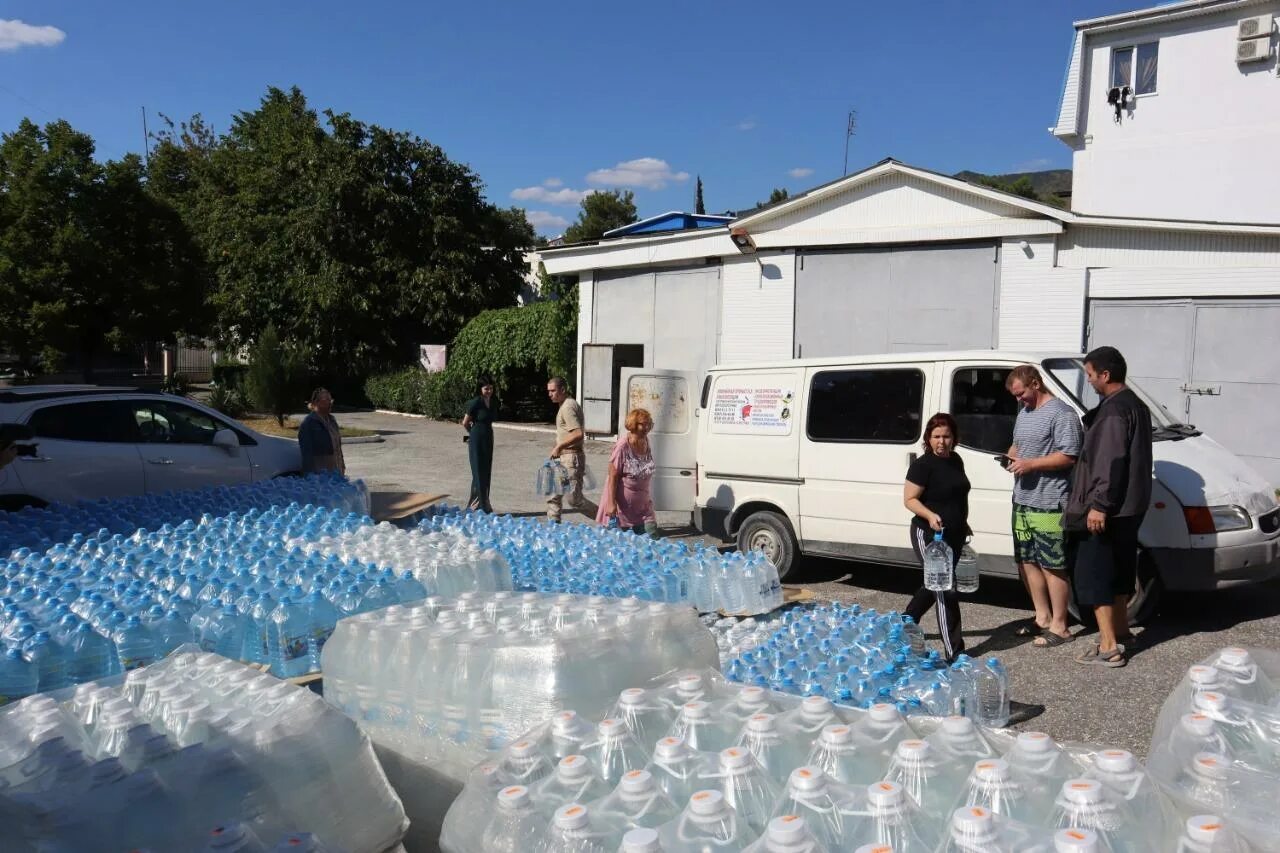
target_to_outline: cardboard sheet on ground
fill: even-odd
[[[394,521],[408,517],[419,511],[448,497],[447,493],[431,494],[419,492],[375,491],[370,494],[371,516],[376,522]]]

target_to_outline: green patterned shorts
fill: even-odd
[[[1042,568],[1058,571],[1066,571],[1065,546],[1065,536],[1062,523],[1063,513],[1058,510],[1043,510],[1014,504],[1012,510],[1012,528],[1014,540],[1014,560],[1019,563],[1034,563]]]

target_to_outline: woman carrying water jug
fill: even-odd
[[[969,531],[968,521],[968,498],[970,487],[962,459],[954,452],[959,437],[956,422],[949,413],[937,413],[928,420],[924,432],[923,453],[910,463],[904,486],[904,506],[913,513],[910,544],[923,565],[926,547],[938,532],[952,551],[952,576]],[[964,649],[958,593],[953,588],[942,593],[943,606],[936,613],[946,659],[951,663]],[[938,594],[922,585],[903,612],[918,623],[935,603]]]

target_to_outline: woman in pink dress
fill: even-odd
[[[596,521],[606,526],[612,518],[616,518],[618,525],[635,533],[656,534],[657,526],[650,489],[651,481],[656,468],[651,452],[648,435],[654,424],[648,411],[637,408],[630,411],[625,419],[626,434],[620,436],[613,449]]]

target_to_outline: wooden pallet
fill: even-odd
[[[811,589],[804,587],[783,585],[783,606],[795,603],[801,603],[816,600],[817,596]],[[766,616],[775,611],[769,611],[762,614],[731,613],[722,610],[718,611],[721,616],[745,617],[750,616],[757,617]]]

